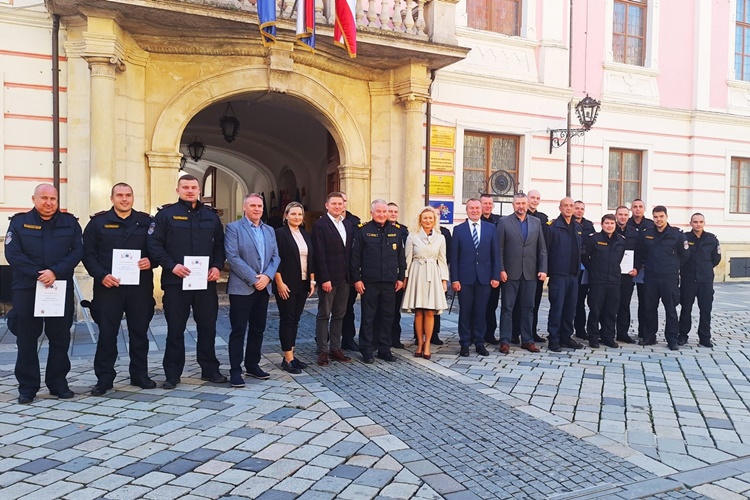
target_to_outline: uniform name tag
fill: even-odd
[[[182,220],[186,221],[190,219],[186,216],[178,216],[176,215],[172,217],[174,218],[172,219],[177,220]]]
[[[366,233],[366,236],[371,237],[377,237],[380,235],[376,233]]]
[[[43,228],[39,225],[24,224],[23,227],[29,229],[41,230]]]
[[[398,235],[394,233],[395,234],[387,234],[388,237],[395,237]]]
[[[120,225],[118,224],[106,224],[105,223],[104,228],[109,229],[116,229],[120,227]]]
[[[693,246],[696,244],[693,242],[689,242],[690,247],[691,246]]]
[[[608,243],[604,242],[597,242],[598,245],[607,246],[608,246]]]
[[[647,236],[644,238],[649,239],[654,239],[654,236]]]

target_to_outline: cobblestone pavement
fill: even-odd
[[[634,346],[532,354],[515,347],[506,357],[493,350],[488,357],[459,358],[455,310],[443,318],[444,346],[433,349],[433,360],[411,358],[412,349],[394,351],[401,355],[397,363],[311,365],[304,375],[292,376],[280,370],[276,307],[271,303],[262,366],[273,375],[267,381],[250,380],[241,390],[202,382],[194,356],[194,326],[190,326],[188,363],[178,390],[143,390],[127,385],[127,357],[120,359],[114,391],[101,398],[87,396],[95,380],[92,368],[94,346],[84,325],[78,324],[72,348],[71,388],[78,394],[73,400],[57,400],[42,390],[33,405],[18,406],[13,369],[15,350],[12,337],[0,322],[0,499],[115,499],[296,498],[706,498],[750,498],[750,362],[750,284],[718,285],[714,307],[714,349],[698,348],[696,338],[675,354],[663,344],[647,348]],[[297,348],[300,358],[312,363],[315,354],[313,300],[303,318]],[[162,315],[153,318],[150,363],[155,380],[163,381],[160,364],[166,329]],[[228,320],[223,310],[218,324],[217,353],[226,371]],[[409,344],[411,316],[403,316],[404,342]],[[540,330],[546,327],[546,308],[541,315]],[[44,343],[39,355],[47,357]]]

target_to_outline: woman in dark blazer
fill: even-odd
[[[307,298],[315,291],[312,238],[302,227],[304,216],[304,208],[299,202],[291,202],[286,207],[284,213],[284,226],[276,230],[276,238],[281,261],[274,278],[275,283],[274,291],[280,316],[279,335],[284,358],[281,369],[293,374],[300,374],[307,365],[294,357],[294,350],[299,322]]]

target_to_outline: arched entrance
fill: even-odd
[[[282,200],[292,201],[298,198],[314,211],[322,209],[332,173],[339,186],[349,192],[350,199],[365,200],[369,198],[369,166],[361,127],[344,102],[320,81],[299,72],[284,73],[284,92],[270,92],[268,68],[249,67],[227,71],[187,85],[166,105],[156,121],[149,158],[152,206],[173,200],[177,167],[185,145],[195,137],[200,137],[206,148],[204,156],[197,162],[189,161],[185,170],[202,175],[211,165],[217,168],[217,192],[213,194],[215,207],[226,211],[223,218],[227,223],[241,214],[241,208],[237,203],[237,190],[264,192],[270,209],[273,202],[271,192],[275,195],[275,206],[280,208]],[[227,144],[222,135],[218,122],[229,101],[241,125],[237,140]],[[220,182],[230,172],[234,177],[233,182]]]

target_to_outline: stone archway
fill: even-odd
[[[147,153],[150,170],[151,204],[155,206],[170,200],[173,195],[170,189],[163,190],[160,186],[172,186],[180,159],[179,147],[181,135],[190,120],[201,110],[220,101],[251,92],[279,90],[279,83],[267,66],[256,65],[224,71],[187,85],[166,104],[156,121],[151,143],[151,150]],[[310,112],[330,133],[337,145],[341,160],[342,188],[350,191],[350,198],[368,199],[370,191],[369,174],[370,167],[365,139],[366,135],[361,132],[361,127],[346,104],[340,99],[321,81],[301,72],[283,72],[283,93],[301,101]]]

